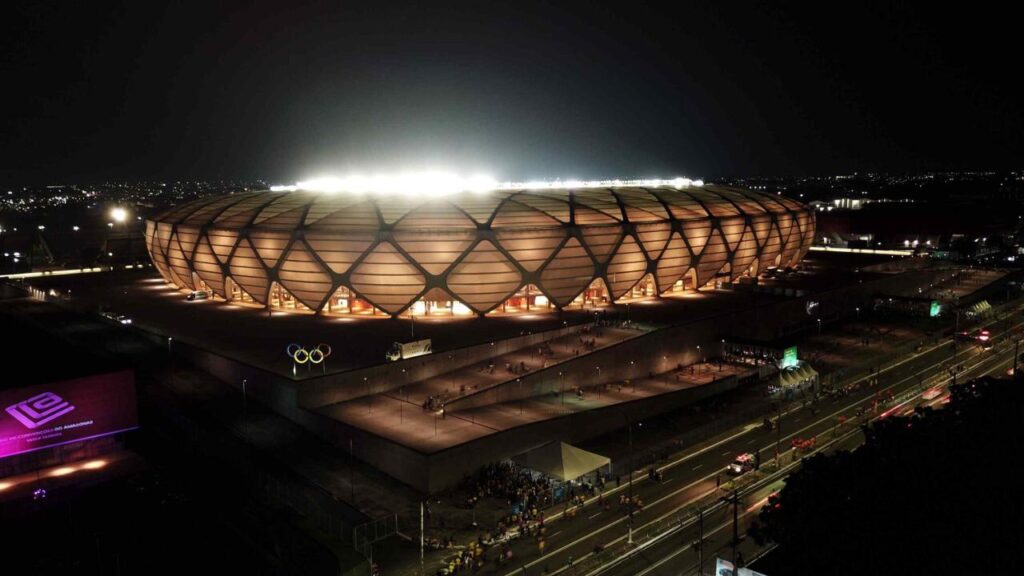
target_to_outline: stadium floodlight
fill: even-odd
[[[386,175],[334,177],[330,176],[301,181],[293,185],[272,186],[271,191],[304,191],[326,193],[342,193],[388,195],[438,196],[468,192],[483,193],[492,191],[523,190],[566,190],[596,188],[642,187],[647,188],[686,188],[704,186],[704,181],[680,177],[669,179],[633,179],[589,180],[573,179],[537,180],[522,182],[498,182],[489,176],[479,175],[464,177],[440,171],[417,173],[404,173],[396,175]]]

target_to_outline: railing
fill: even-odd
[[[633,531],[633,546],[621,541],[581,559],[573,565],[576,573],[594,576],[611,570],[660,542],[694,526],[701,511],[705,514],[714,513],[731,504],[720,499],[709,501],[705,498],[648,523]],[[792,461],[775,470],[780,462],[770,461],[758,471],[750,472],[732,482],[742,482],[744,486],[733,486],[732,491],[726,486],[726,492],[734,491],[735,498],[739,498],[764,488],[785,477],[806,458],[825,451],[859,433],[861,420],[852,418],[836,426],[829,432],[831,439],[798,458],[796,451],[790,451]],[[951,379],[945,372],[938,372],[883,402],[884,407],[898,406],[912,399],[930,387]],[[965,362],[965,372],[983,365],[991,358],[979,355],[974,362]],[[880,418],[884,411],[865,420],[868,422]],[[785,461],[786,455],[779,456],[779,461]]]
[[[352,532],[353,540],[353,547],[372,562],[373,558],[373,544],[388,537],[398,534],[398,514],[392,514],[381,518],[375,519],[355,527]]]

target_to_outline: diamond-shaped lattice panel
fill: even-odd
[[[195,249],[192,263],[196,273],[202,281],[207,284],[214,293],[225,298],[225,285],[224,278],[219,261],[210,246],[209,240],[204,235]]]
[[[632,236],[626,235],[608,265],[606,279],[609,287],[614,298],[619,298],[637,283],[645,274],[647,267],[647,261],[639,245]]]
[[[662,292],[666,291],[689,270],[692,258],[688,249],[680,235],[677,233],[672,236],[657,265],[656,278],[658,289]]]
[[[278,277],[281,284],[297,299],[309,308],[316,310],[332,290],[332,279],[303,243],[297,241],[291,246],[278,271]]]
[[[590,257],[576,238],[571,237],[541,273],[541,283],[556,304],[560,306],[566,305],[588,285],[594,276],[594,266]]]
[[[311,309],[321,308],[331,292],[345,287],[387,313],[396,315],[422,296],[434,302],[454,297],[481,313],[494,308],[528,281],[546,294],[556,306],[566,306],[597,277],[614,297],[621,297],[651,273],[659,291],[669,291],[678,280],[694,271],[699,287],[715,278],[757,273],[772,265],[793,266],[806,254],[815,235],[815,214],[805,206],[789,198],[712,185],[677,188],[665,186],[641,187],[626,184],[576,189],[505,189],[484,193],[466,192],[435,198],[414,194],[389,195],[259,191],[203,199],[176,206],[146,224],[146,247],[159,274],[182,289],[205,284],[221,296],[234,297],[239,289],[266,305],[272,280],[280,281],[280,289]]]
[[[367,255],[363,261],[354,268],[351,274],[351,287],[380,309],[395,315],[412,302],[425,286],[425,279],[418,269],[412,264],[390,243],[382,242]]]
[[[498,305],[514,291],[521,284],[521,275],[514,265],[489,241],[482,241],[447,275],[447,284],[453,294],[463,302],[479,311],[486,311]]]
[[[229,267],[229,273],[232,279],[236,283],[257,302],[265,304],[269,286],[268,276],[263,264],[247,239],[241,239],[231,257]]]

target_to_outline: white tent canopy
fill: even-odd
[[[540,472],[563,481],[574,480],[588,473],[610,464],[610,458],[592,453],[559,441],[553,441],[513,458],[520,465]]]

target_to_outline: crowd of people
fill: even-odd
[[[481,532],[477,539],[464,548],[452,553],[435,573],[441,576],[476,572],[491,558],[500,565],[512,561],[513,553],[510,544],[514,539],[529,538],[535,541],[542,554],[546,545],[547,530],[544,510],[560,501],[564,502],[563,512],[567,518],[573,518],[591,496],[598,495],[604,484],[604,478],[598,476],[597,485],[587,482],[562,484],[557,487],[549,478],[530,473],[511,462],[488,464],[475,475],[464,480],[462,488],[467,494],[464,503],[467,508],[474,508],[485,498],[504,500],[510,512],[500,519],[494,529]],[[455,550],[453,538],[441,540],[431,538],[426,541],[428,548]],[[600,504],[607,508],[611,505],[599,496]]]
[[[423,410],[430,412],[443,411],[445,405],[445,401],[444,397],[431,395],[424,402],[422,406]]]
[[[464,487],[470,493],[466,503],[471,507],[484,497],[489,497],[505,500],[512,512],[546,507],[553,503],[553,488],[549,479],[541,476],[536,477],[511,462],[491,463],[484,467],[474,476],[464,481]]]

